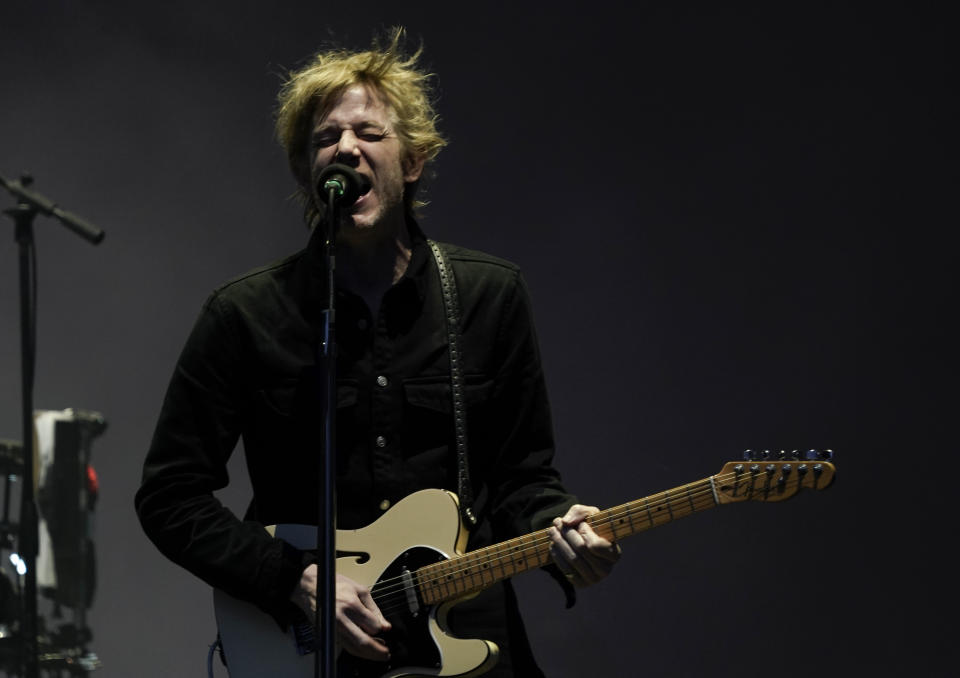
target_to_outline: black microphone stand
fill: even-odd
[[[315,626],[318,645],[314,666],[315,678],[336,678],[335,621],[335,566],[336,448],[335,422],[337,407],[335,309],[335,246],[340,217],[340,203],[350,204],[371,188],[369,180],[348,166],[335,163],[323,168],[316,180],[319,196],[326,199],[326,238],[325,247],[327,278],[327,306],[324,312],[323,371],[325,377],[323,411],[324,452],[318,465],[319,485],[319,501],[317,535],[317,545],[322,554],[318,563],[318,584]]]
[[[327,306],[324,312],[324,331],[323,340],[324,408],[323,426],[324,448],[319,468],[319,499],[317,543],[321,556],[318,563],[318,584],[315,626],[319,643],[314,669],[315,678],[336,678],[335,621],[335,530],[336,482],[335,423],[337,407],[336,368],[335,275],[335,247],[339,218],[339,198],[344,192],[337,182],[327,181],[321,188],[326,194],[326,233],[325,252],[327,276]]]
[[[25,678],[38,678],[39,672],[37,630],[37,594],[36,561],[38,550],[38,516],[34,492],[33,461],[34,457],[33,394],[36,340],[36,264],[33,231],[33,219],[41,212],[55,217],[65,226],[93,244],[99,244],[105,235],[103,231],[78,217],[61,209],[51,200],[26,188],[33,182],[29,175],[23,175],[19,181],[9,181],[0,176],[0,184],[17,198],[17,206],[3,211],[15,221],[15,239],[18,244],[21,340],[23,459],[23,480],[21,494],[20,528],[17,549],[25,566],[20,649],[20,661]]]

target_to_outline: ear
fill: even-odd
[[[405,183],[412,183],[418,180],[422,174],[426,159],[423,155],[415,154],[409,154],[402,161],[402,167],[404,174],[404,179]]]

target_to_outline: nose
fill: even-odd
[[[346,129],[342,131],[337,147],[337,157],[359,156],[359,149],[357,135],[350,129]]]

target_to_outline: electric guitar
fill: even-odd
[[[450,607],[496,582],[550,563],[549,538],[545,529],[464,554],[468,533],[460,518],[457,495],[449,491],[431,489],[411,494],[366,528],[336,531],[336,571],[371,589],[372,596],[393,629],[383,637],[392,651],[390,663],[366,661],[341,653],[337,662],[348,661],[364,676],[395,678],[406,676],[477,676],[489,670],[497,661],[498,647],[488,640],[455,638],[446,631],[445,622]],[[596,513],[586,520],[601,537],[615,541],[719,505],[750,500],[768,502],[784,501],[803,489],[825,489],[835,478],[831,451],[809,451],[804,459],[770,461],[767,454],[746,453],[746,461],[727,463],[717,475]],[[273,619],[253,605],[214,590],[215,613],[230,678],[311,678],[314,664],[312,626],[306,622],[284,634]],[[313,548],[317,535],[315,526],[279,525],[266,530],[300,548]]]

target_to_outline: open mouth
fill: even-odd
[[[365,204],[368,197],[369,192],[358,197],[349,207],[352,213],[358,210]]]

